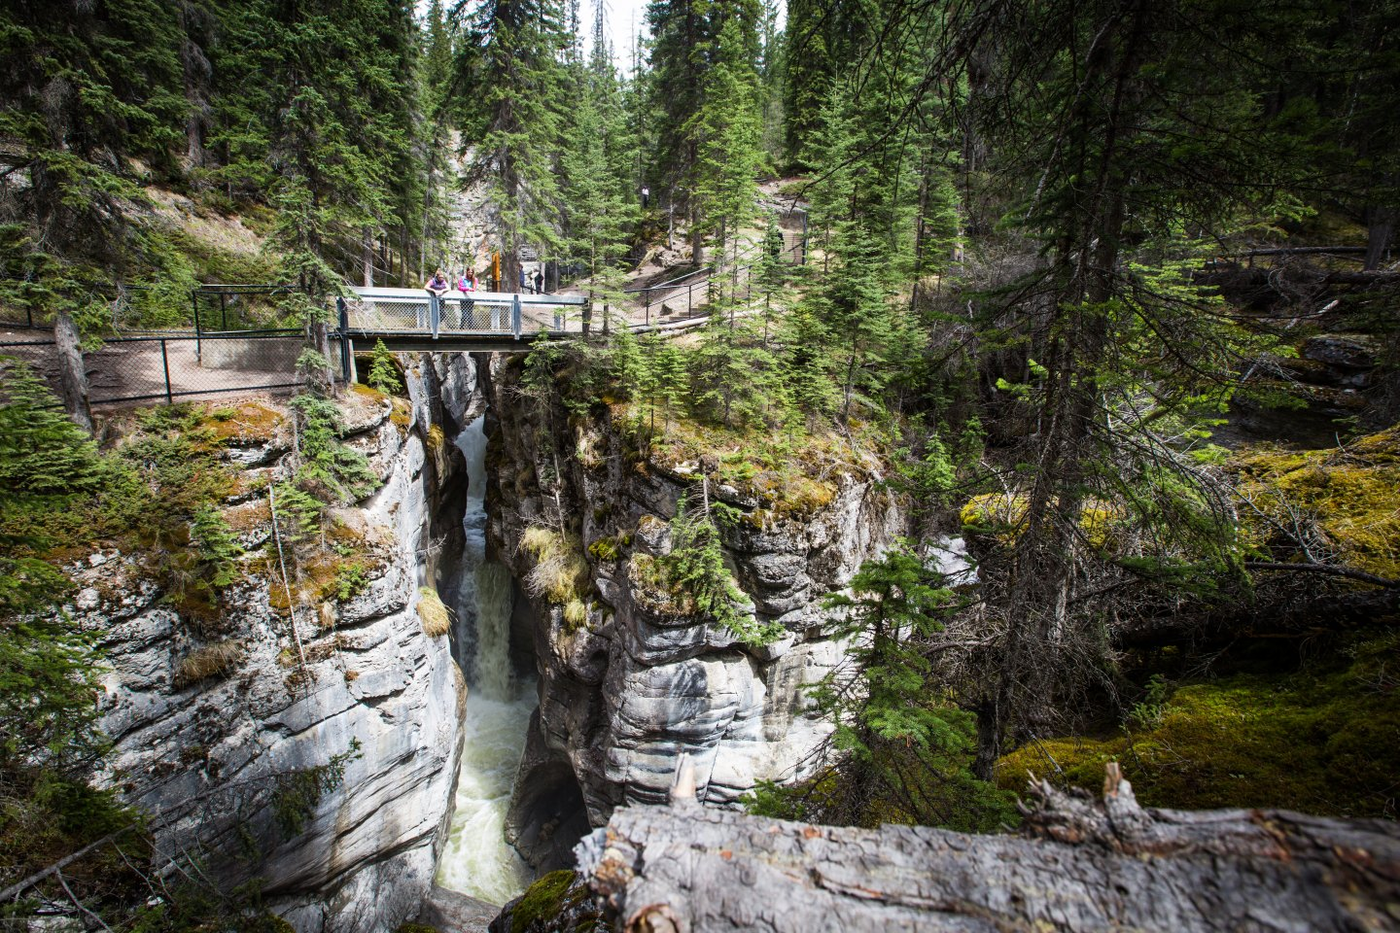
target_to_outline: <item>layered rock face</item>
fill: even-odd
[[[804,777],[814,749],[831,729],[811,712],[803,688],[822,679],[843,659],[843,646],[826,635],[820,602],[903,530],[904,515],[879,484],[879,463],[830,472],[824,494],[803,509],[785,510],[755,494],[704,478],[714,467],[704,455],[691,464],[633,452],[607,414],[569,416],[553,398],[521,397],[518,364],[495,358],[490,371],[493,452],[491,530],[496,547],[518,580],[537,582],[528,599],[533,619],[521,619],[533,636],[540,675],[540,701],[518,777],[508,832],[526,857],[543,868],[568,860],[567,848],[583,829],[580,813],[594,826],[602,825],[618,805],[664,801],[681,754],[695,763],[699,799],[716,804],[732,803],[762,780],[790,781]],[[696,505],[705,494],[738,509],[744,517],[723,534],[727,561],[761,621],[777,621],[786,631],[779,641],[763,647],[745,646],[725,627],[676,612],[665,594],[654,591],[637,572],[637,557],[665,555],[671,547],[668,521],[687,492]],[[559,569],[539,566],[544,560],[567,566],[587,560],[579,605],[557,605],[539,583]],[[543,535],[556,543],[555,553],[542,557],[537,541]]]
[[[266,901],[299,931],[381,931],[415,916],[432,881],[460,758],[466,690],[446,637],[430,637],[417,611],[421,587],[435,585],[437,555],[461,514],[452,502],[455,468],[438,432],[429,432],[438,374],[422,366],[411,386],[418,415],[412,424],[385,399],[350,394],[351,444],[368,454],[384,485],[371,499],[338,515],[370,569],[368,585],[356,597],[315,607],[301,606],[288,620],[275,556],[250,566],[228,601],[221,627],[236,658],[225,671],[192,684],[183,663],[198,649],[193,637],[128,555],[98,553],[76,577],[82,588],[71,609],[80,625],[101,634],[108,661],[105,729],[115,742],[108,779],[152,815],[158,845],[198,855],[224,884],[259,875]],[[276,805],[291,776],[346,755],[343,779],[293,828]],[[273,438],[228,451],[256,477],[278,478],[291,440],[285,430]],[[230,513],[249,512],[241,542],[250,553],[272,555],[265,489],[233,501]]]

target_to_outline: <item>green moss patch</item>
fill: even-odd
[[[1400,646],[1400,634],[1393,631],[1350,647],[1351,662],[1340,669],[1275,677],[1245,674],[1180,687],[1162,707],[1154,728],[1101,738],[1059,738],[1031,744],[1001,759],[999,782],[1008,789],[1022,787],[1028,773],[1099,792],[1106,762],[1117,759],[1144,805],[1177,808],[1276,807],[1326,815],[1395,818],[1400,770],[1400,673],[1395,662]]]
[[[557,920],[564,911],[579,906],[587,897],[587,891],[581,887],[574,888],[578,873],[570,870],[559,870],[545,875],[532,884],[525,892],[511,913],[511,933],[524,933],[536,924],[548,925],[550,921]]]
[[[837,494],[837,477],[849,475],[871,480],[887,474],[886,466],[869,452],[889,448],[888,440],[874,424],[853,423],[850,440],[835,429],[774,435],[704,422],[690,417],[676,416],[641,429],[634,403],[615,402],[609,406],[614,424],[630,427],[638,436],[631,439],[645,448],[641,463],[674,475],[710,478],[712,494],[723,497],[717,486],[733,486],[741,496],[757,500],[760,509],[773,516],[802,517],[829,506]]]

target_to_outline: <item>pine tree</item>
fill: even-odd
[[[757,176],[764,162],[762,147],[762,117],[757,78],[750,55],[750,44],[738,17],[726,20],[715,42],[710,67],[705,76],[703,103],[686,124],[686,135],[696,155],[691,196],[693,232],[699,236],[715,235],[722,265],[727,244],[733,242],[733,261],[727,264],[737,266],[740,228],[753,217]]]
[[[705,507],[697,511],[686,497],[679,500],[671,522],[672,550],[660,560],[669,590],[683,597],[699,617],[721,625],[743,643],[752,646],[767,644],[782,636],[783,628],[776,623],[761,623],[752,614],[752,603],[739,587],[725,564],[720,533],[707,502]]]
[[[23,361],[10,357],[0,357],[0,469],[0,494],[19,495],[60,495],[92,491],[100,481],[100,464],[96,446],[83,430],[64,415],[56,397]]]
[[[757,26],[762,13],[758,0],[697,0],[654,0],[647,10],[653,38],[649,87],[654,118],[657,157],[648,174],[658,190],[665,190],[673,204],[690,214],[693,262],[703,264],[703,238],[714,225],[703,215],[703,199],[716,197],[723,184],[717,183],[712,158],[710,172],[701,171],[701,144],[710,138],[697,129],[702,125],[747,137],[752,131],[738,127],[757,117],[752,90],[754,66],[759,57]],[[707,95],[714,90],[728,95],[735,104],[741,95],[748,94],[748,110],[724,115],[711,107],[707,112]],[[727,74],[716,83],[711,80],[710,71],[722,62]],[[703,196],[698,190],[703,176],[708,190]],[[740,157],[751,158],[747,149]]]
[[[145,204],[133,160],[143,160],[154,170],[173,174],[172,145],[183,139],[188,109],[179,54],[185,36],[174,7],[156,0],[124,0],[95,4],[75,1],[51,4],[8,4],[0,16],[0,137],[5,138],[6,196],[0,204],[0,232],[5,248],[0,263],[0,293],[45,315],[61,309],[70,312],[81,323],[106,317],[99,299],[115,277],[130,278],[149,258],[150,241],[140,235],[139,209]]]
[[[851,580],[849,593],[828,597],[836,637],[847,639],[846,660],[812,693],[817,707],[835,723],[830,764],[839,779],[822,782],[820,794],[803,794],[808,803],[796,817],[840,824],[873,825],[883,822],[906,822],[976,831],[992,831],[1011,814],[1006,799],[971,776],[972,729],[969,715],[940,702],[938,681],[927,656],[927,643],[958,605],[958,599],[919,555],[901,548],[876,561],[867,561]]]
[[[412,146],[419,118],[415,80],[416,32],[407,4],[393,0],[321,0],[289,6],[269,0],[251,0],[228,11],[223,51],[214,64],[223,70],[216,107],[225,109],[220,124],[228,128],[213,140],[228,150],[228,166],[220,174],[253,190],[265,187],[279,214],[270,245],[280,260],[281,274],[300,289],[288,312],[301,319],[319,319],[326,311],[316,302],[361,267],[367,231],[412,225],[422,211],[417,196],[424,173]]]
[[[638,217],[638,205],[629,192],[632,160],[621,95],[607,48],[597,35],[586,72],[579,64],[576,82],[578,102],[569,115],[561,160],[564,225],[568,238],[562,248],[571,259],[582,262],[588,274],[590,300],[595,307],[620,302],[625,276],[620,263],[628,248],[629,234]],[[598,9],[601,24],[601,2]]]
[[[403,391],[404,386],[394,359],[383,340],[379,339],[371,352],[371,365],[367,379],[368,383],[379,391],[392,394]]]
[[[560,196],[555,162],[564,130],[566,73],[562,60],[571,42],[559,0],[496,0],[481,7],[473,39],[464,51],[465,91],[476,104],[466,130],[475,140],[475,158],[468,172],[468,181],[485,181],[490,202],[498,214],[503,280],[510,286],[519,280],[522,248],[530,245],[557,252]]]

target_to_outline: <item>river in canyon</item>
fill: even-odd
[[[465,540],[458,605],[462,662],[469,688],[465,728],[466,735],[449,838],[439,861],[438,884],[498,906],[519,895],[534,877],[530,869],[504,838],[504,825],[529,721],[537,703],[533,680],[515,675],[511,662],[510,633],[513,588],[508,569],[486,558],[485,454],[487,449],[482,417],[464,429],[456,440],[466,459],[469,486],[463,522]]]

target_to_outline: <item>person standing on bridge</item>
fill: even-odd
[[[450,284],[440,267],[424,286],[429,295],[429,305],[431,316],[431,321],[441,321],[441,299],[451,288]],[[420,311],[418,323],[419,328],[427,326]]]
[[[534,277],[535,294],[543,294],[543,290],[544,276],[542,268],[538,268]]]
[[[473,269],[467,269],[462,272],[457,284],[458,290],[464,294],[461,303],[460,326],[462,330],[468,330],[474,303],[471,293],[475,292],[477,285],[476,275]]]

